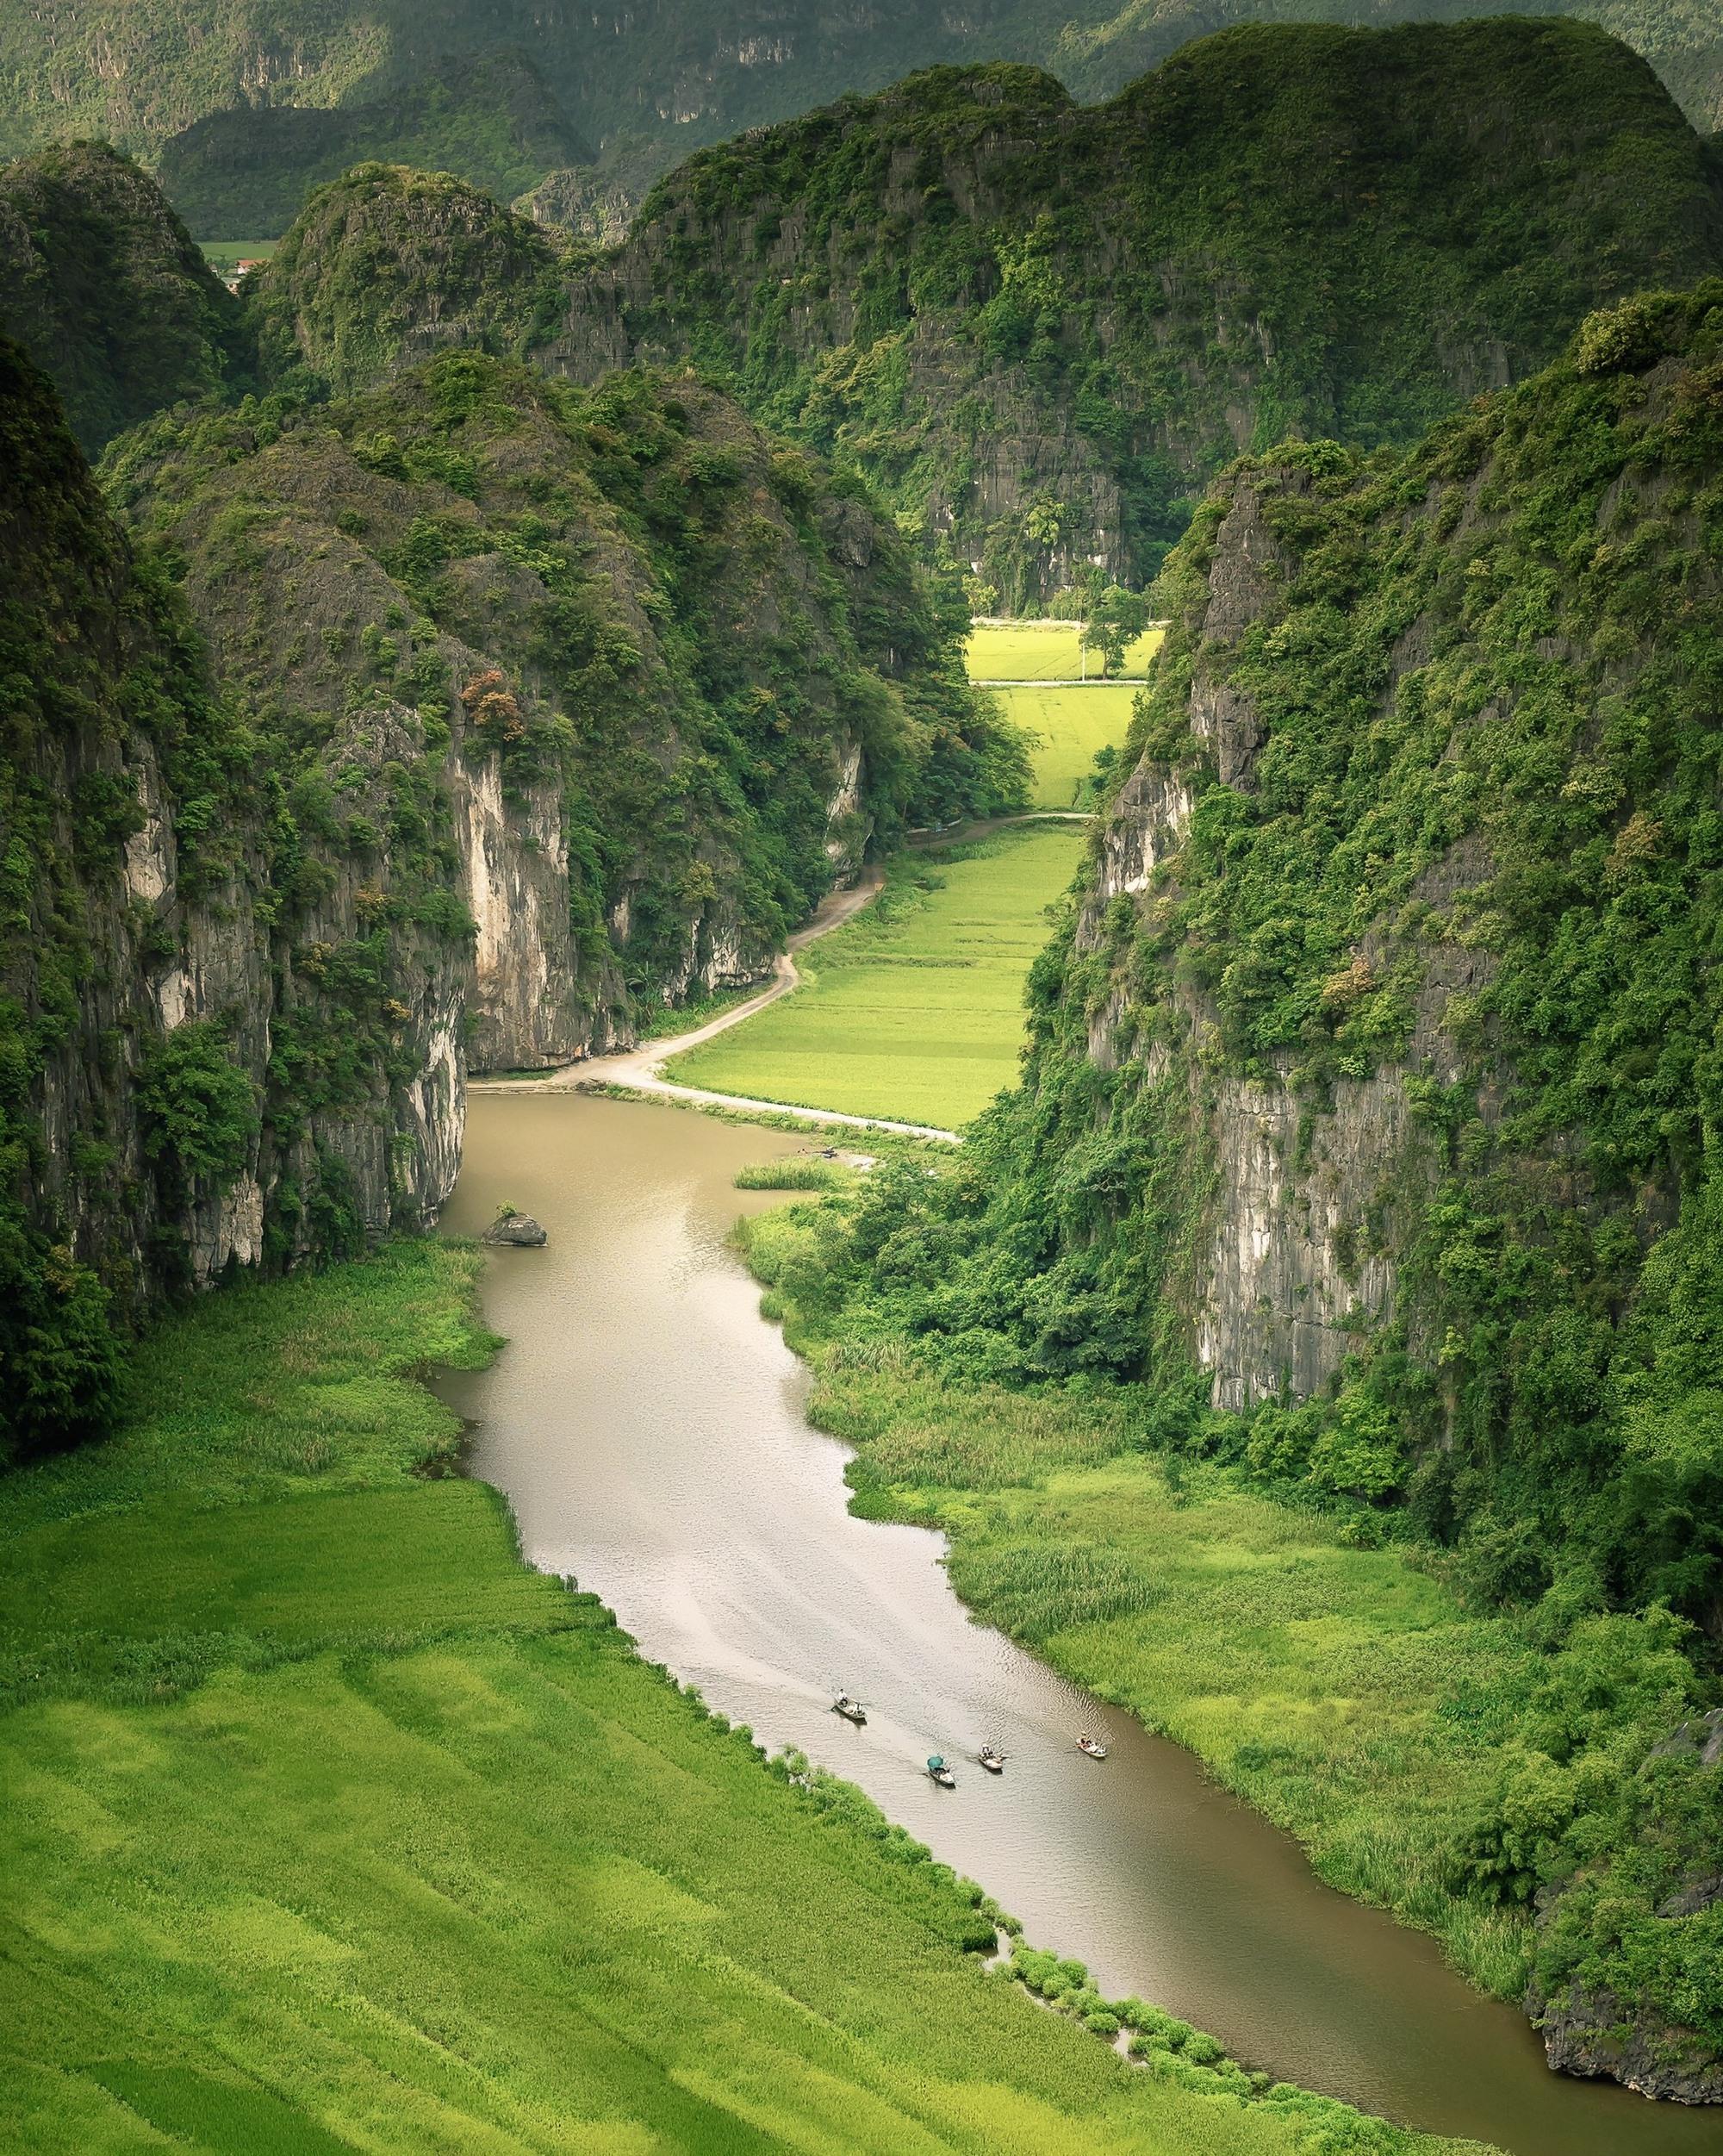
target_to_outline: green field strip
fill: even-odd
[[[1038,827],[1003,834],[952,857],[922,857],[895,863],[883,899],[799,960],[804,984],[793,994],[665,1067],[673,1081],[748,1097],[958,1129],[1015,1080],[1023,1031],[1023,981],[1048,934],[1047,911],[1068,888],[1085,839],[1082,826]]]
[[[972,630],[965,652],[970,679],[996,682],[1076,682],[1086,676],[1090,682],[1098,681],[1101,671],[1100,651],[1091,648],[1085,663],[1076,627],[1067,625],[1054,626],[1027,621],[993,626],[980,626]],[[1164,631],[1154,627],[1125,651],[1122,677],[1141,679],[1164,637]]]
[[[1032,757],[1035,784],[1033,807],[1066,811],[1091,806],[1087,782],[1093,772],[1095,754],[1105,746],[1120,747],[1129,729],[1136,688],[1123,684],[1067,688],[1012,687],[994,691],[1011,720],[1038,738]]]

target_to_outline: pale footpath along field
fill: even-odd
[[[1091,806],[1085,782],[1093,772],[1095,753],[1104,746],[1121,744],[1129,727],[1136,688],[1123,684],[1063,688],[1018,687],[995,690],[1010,719],[1039,738],[1034,758],[1035,780],[1034,807],[1062,810]]]
[[[998,682],[1052,682],[1080,679],[1085,668],[1075,626],[1023,621],[999,626],[979,626],[973,630],[967,647],[967,670],[972,680]],[[1155,627],[1127,651],[1121,678],[1141,679],[1150,658],[1163,639],[1164,631]],[[1089,679],[1100,676],[1100,653],[1092,649],[1085,663]]]
[[[1009,831],[955,854],[899,857],[880,900],[799,960],[804,985],[781,1003],[666,1066],[674,1081],[733,1094],[955,1129],[978,1112],[1001,1087],[1015,1082],[1023,1026],[1023,984],[1029,966],[1049,935],[1046,912],[1072,882],[1085,829],[1076,824]]]

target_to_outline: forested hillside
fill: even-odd
[[[1098,1444],[1148,1449],[1341,1521],[1345,1543],[1408,1546],[1477,1610],[1520,1609],[1543,1679],[1474,1671],[1439,1709],[1455,1726],[1421,1735],[1473,1809],[1410,1828],[1406,1860],[1372,1889],[1461,1939],[1436,1890],[1541,1913],[1528,1980],[1555,2061],[1688,2097],[1716,2096],[1723,2043],[1718,1719],[1682,1721],[1714,1694],[1723,1611],[1719,1121],[1719,720],[1723,689],[1723,282],[1595,315],[1561,364],[1441,428],[1407,458],[1296,443],[1236,465],[1205,502],[1161,585],[1173,626],[1069,919],[1033,972],[1025,1079],[974,1128],[964,1169],[877,1185],[774,1274],[815,1326],[846,1343],[833,1369],[936,1372],[948,1385],[1043,1388],[1107,1404]],[[976,1581],[981,1605],[1050,1633],[1154,1604],[1121,1552],[1076,1541],[1033,1599],[1014,1605],[1005,1552]],[[880,1499],[893,1479],[974,1486],[985,1453],[917,1461],[910,1429],[860,1398],[837,1424],[880,1440],[856,1478]],[[1252,1793],[1297,1820],[1311,1767],[1298,1748],[1238,1757]],[[1085,1665],[1129,1687],[1131,1653],[1119,1639]],[[1329,1772],[1391,1782],[1390,1754]]]
[[[1700,142],[1643,62],[1589,28],[1502,20],[1441,30],[1242,29],[1199,43],[1102,108],[1079,109],[1050,77],[1027,70],[937,71],[694,156],[655,190],[625,246],[574,292],[566,333],[544,355],[587,379],[631,357],[688,356],[731,378],[759,416],[855,464],[930,545],[946,543],[1009,610],[1043,600],[1091,561],[1132,581],[1154,570],[1208,476],[1238,451],[1297,433],[1404,444],[1447,409],[1546,364],[1589,307],[1649,283],[1685,279],[1723,265],[1723,184]]]
[[[199,397],[246,381],[250,357],[235,301],[207,266],[177,215],[139,166],[101,145],[72,143],[0,167],[0,327],[28,346],[53,372],[80,443],[92,457],[116,433],[183,397]]]
[[[700,144],[793,115],[849,92],[874,90],[919,67],[1011,60],[1048,69],[1082,100],[1104,99],[1188,41],[1242,22],[1328,21],[1382,27],[1497,11],[1477,0],[979,0],[958,12],[891,0],[850,10],[816,7],[810,0],[656,0],[625,10],[542,11],[517,0],[376,0],[338,13],[313,0],[65,0],[52,9],[13,9],[0,22],[0,155],[74,134],[100,135],[151,156],[170,138],[210,114],[255,106],[370,106],[414,82],[443,79],[449,57],[514,47],[527,51],[569,121],[596,149],[638,134],[656,144],[660,171]],[[1645,56],[1697,126],[1723,125],[1723,29],[1708,0],[1519,0],[1516,12],[1571,15],[1624,40]],[[506,100],[497,100],[492,131],[506,128]],[[355,154],[391,155],[381,141]]]
[[[959,631],[874,511],[706,389],[631,376],[581,392],[473,352],[449,353],[352,404],[326,402],[333,367],[261,402],[183,404],[117,448],[106,478],[134,534],[129,545],[100,499],[47,380],[6,346],[3,825],[12,894],[0,949],[9,1072],[4,1100],[5,1443],[25,1449],[99,1424],[111,1400],[112,1326],[164,1288],[333,1251],[432,1218],[458,1168],[465,1067],[542,1065],[631,1035],[639,1009],[755,975],[876,829],[1011,804],[1023,788],[1023,753],[962,684]]]
[[[251,274],[244,288],[244,313],[266,380],[281,381],[303,367],[338,393],[361,387],[444,348],[464,346],[523,358],[543,342],[566,303],[568,279],[555,246],[536,225],[448,175],[367,163],[315,191],[266,266]]]

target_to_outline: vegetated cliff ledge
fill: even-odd
[[[881,495],[1018,607],[1045,596],[1091,560],[1134,581],[1157,568],[1199,489],[1222,462],[1290,432],[1409,444],[1445,412],[1546,365],[1590,308],[1647,284],[1680,283],[1723,266],[1723,190],[1707,152],[1643,60],[1596,30],[1563,20],[1511,18],[1378,32],[1309,24],[1239,28],[1193,44],[1101,108],[1079,109],[1052,78],[1023,66],[941,69],[696,154],[656,188],[625,245],[575,288],[564,330],[540,358],[586,380],[632,358],[684,358],[725,373],[756,415],[863,468]]]
[[[113,1386],[109,1311],[134,1311],[164,1288],[333,1251],[432,1219],[458,1168],[466,1068],[541,1066],[630,1038],[638,1007],[763,973],[789,925],[859,859],[872,830],[1021,792],[1023,754],[963,682],[955,618],[942,614],[889,526],[700,384],[627,377],[580,392],[472,352],[451,353],[351,404],[281,396],[231,409],[185,407],[126,438],[105,472],[131,545],[98,496],[45,378],[5,346],[3,826],[11,894],[3,940],[5,1439],[14,1448],[61,1442],[103,1419]]]
[[[1715,1704],[1723,1642],[1723,1182],[1719,1172],[1723,721],[1723,280],[1598,314],[1552,370],[1440,428],[1410,457],[1297,442],[1233,468],[1204,506],[1162,581],[1172,625],[1070,919],[1031,975],[1031,1049],[1022,1083],[973,1129],[961,1172],[880,1183],[793,1298],[887,1334],[942,1381],[1098,1388],[1170,1461],[1200,1456],[1289,1504],[1336,1511],[1353,1542],[1409,1542],[1481,1611],[1507,1609],[1552,1673],[1502,1730],[1488,1784],[1440,1860],[1450,1894],[1538,1911],[1528,1997],[1557,2062],[1689,2101],[1723,2090],[1723,1779],[1714,1744],[1671,1736],[1674,1723]]]

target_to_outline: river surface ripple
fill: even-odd
[[[437,1390],[476,1424],[468,1466],[509,1497],[530,1561],[597,1593],[642,1647],[773,1750],[791,1744],[862,1785],[885,1810],[1023,1920],[1031,1941],[1084,1960],[1108,1996],[1141,1995],[1214,2034],[1243,2062],[1424,2129],[1476,2136],[1521,2156],[1723,2156],[1723,2115],[1648,2103],[1611,2084],[1578,2084],[1549,2073],[1537,2038],[1517,2012],[1480,1997],[1445,1966],[1430,1941],[1321,1885],[1295,1843],[1206,1779],[1192,1756],[1093,1701],[965,1611],[946,1583],[940,1539],[922,1529],[857,1521],[846,1512],[845,1450],[805,1420],[806,1372],[757,1312],[757,1291],[725,1243],[737,1212],[781,1200],[732,1188],[743,1163],[806,1148],[808,1140],[661,1106],[525,1092],[471,1098],[462,1179],[445,1215],[450,1232],[479,1232],[505,1200],[532,1212],[549,1231],[547,1249],[495,1255],[482,1291],[486,1317],[511,1342],[488,1373],[446,1374]],[[868,1725],[855,1730],[829,1710],[840,1688],[868,1703]],[[959,1787],[937,1791],[920,1769],[935,1749],[954,1759]],[[1098,1766],[1073,1748],[1082,1729],[1104,1730],[1112,1756]],[[998,1781],[971,1763],[983,1741],[1010,1754]]]

